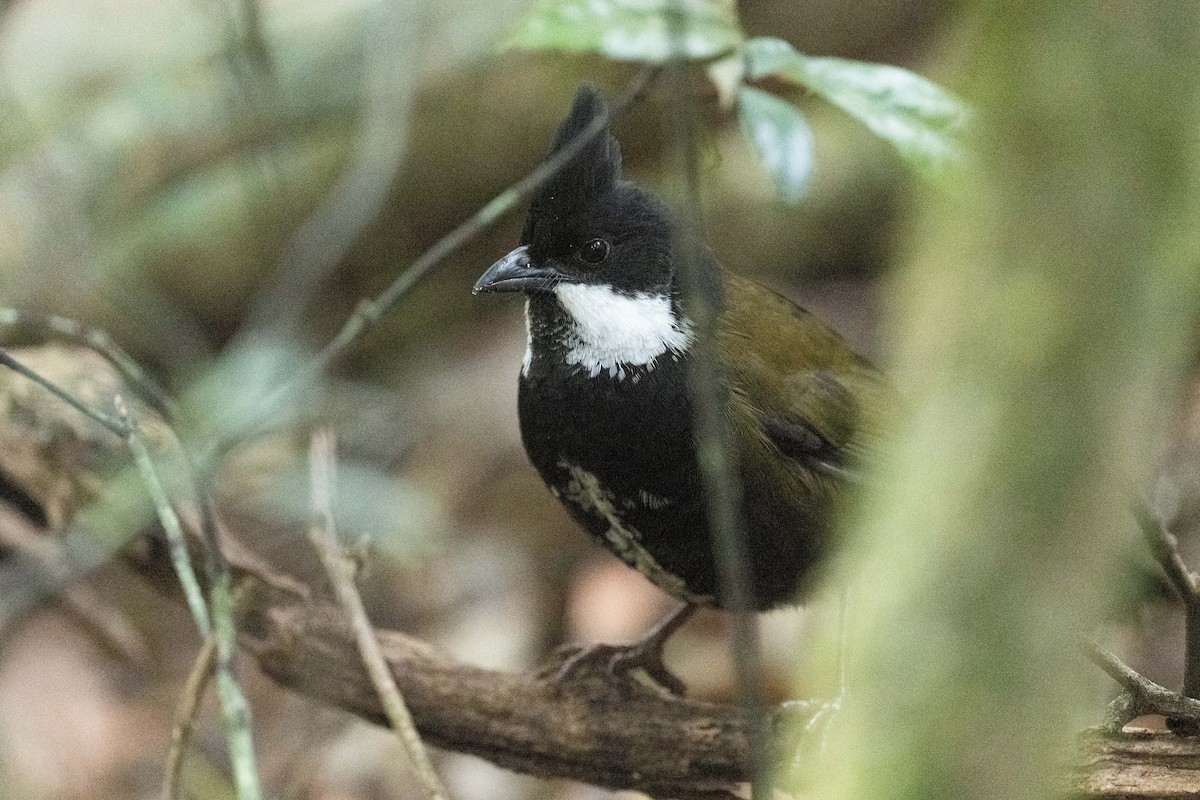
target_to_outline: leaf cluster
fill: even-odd
[[[968,113],[964,105],[951,94],[925,78],[900,67],[839,58],[807,56],[782,39],[767,37],[748,38],[741,28],[733,0],[544,0],[519,24],[508,45],[515,48],[599,54],[617,60],[663,63],[674,58],[703,62],[722,99],[735,106],[742,132],[771,178],[780,199],[792,206],[804,198],[814,173],[813,134],[802,107],[763,86],[793,86],[832,103],[890,144],[906,162],[923,174],[937,174],[960,160]]]

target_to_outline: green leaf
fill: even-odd
[[[803,114],[794,106],[766,92],[750,87],[744,87],[738,92],[739,118],[742,129],[756,150],[761,161],[770,174],[780,197],[785,203],[796,205],[806,192],[813,169],[813,143],[811,130]]]
[[[576,52],[597,52],[614,59],[662,63],[681,49],[687,58],[697,60],[709,59],[739,48],[744,40],[733,0],[540,0],[534,12],[519,25],[508,46],[524,49],[555,49]],[[673,23],[671,17],[683,11],[682,24]]]
[[[873,132],[894,146],[901,156],[919,168],[938,170],[958,160],[961,154],[960,138],[966,125],[967,109],[958,99],[935,84],[907,70],[894,66],[827,57],[812,57],[801,54],[785,41],[771,38],[755,38],[746,44],[747,78],[751,80],[772,76],[806,87],[861,121]]]

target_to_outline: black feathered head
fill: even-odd
[[[550,149],[550,154],[560,151],[585,130],[598,117],[605,119],[603,130],[590,142],[531,199],[531,213],[550,214],[557,216],[566,216],[586,206],[612,188],[620,174],[621,157],[618,142],[609,130],[608,109],[600,94],[592,87],[584,86],[577,91],[570,112],[560,125]]]
[[[608,111],[598,92],[585,86],[577,92],[570,112],[560,126],[551,147],[551,154],[560,153],[595,124],[600,130],[532,199],[519,246],[488,269],[475,284],[474,292],[522,291],[532,295],[554,292],[564,285],[596,286],[629,296],[651,293],[668,296],[673,278],[673,221],[668,209],[649,192],[620,177],[620,149],[609,129]]]

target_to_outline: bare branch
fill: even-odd
[[[447,258],[529,197],[557,174],[607,127],[608,118],[597,118],[564,148],[555,152],[522,179],[502,192],[466,221],[442,238],[420,256],[376,298],[361,302],[334,338],[284,383],[271,392],[263,401],[259,418],[247,422],[242,437],[248,438],[275,413],[284,400],[327,368],[340,357],[387,313],[426,275]],[[611,116],[617,117],[624,113],[642,94],[657,71],[658,67],[647,67],[638,73],[612,107]],[[215,444],[217,451],[232,446],[233,441]]]
[[[216,661],[216,638],[209,636],[193,664],[175,710],[171,744],[164,772],[163,800],[179,800],[184,797],[182,783],[183,765],[201,702],[214,673]]]
[[[1185,563],[1178,549],[1178,540],[1146,503],[1138,503],[1135,507],[1135,513],[1150,550],[1183,603],[1185,615],[1185,670],[1182,694],[1192,698],[1200,698],[1200,579]],[[1197,720],[1188,721],[1189,732],[1200,730]],[[1182,720],[1171,718],[1172,726],[1184,724]]]
[[[1147,544],[1152,555],[1159,564],[1178,595],[1187,607],[1200,606],[1200,584],[1195,573],[1188,568],[1178,550],[1178,540],[1167,528],[1155,513],[1144,503],[1138,503],[1135,507],[1135,513]]]
[[[150,403],[159,414],[172,421],[177,415],[177,409],[174,402],[160,385],[104,330],[85,325],[77,320],[55,314],[40,314],[22,309],[0,307],[0,323],[34,336],[49,338],[58,337],[90,348],[114,365],[130,387],[144,400]]]
[[[310,450],[314,520],[309,532],[309,539],[317,551],[337,597],[351,624],[359,653],[382,704],[386,716],[427,798],[431,800],[445,800],[448,796],[417,733],[411,716],[383,654],[354,581],[357,569],[354,561],[345,554],[337,538],[333,510],[333,473],[335,466],[335,441],[332,433],[322,429],[313,435]]]
[[[56,397],[91,419],[120,438],[124,440],[128,432],[121,420],[114,418],[107,413],[91,407],[68,392],[16,360],[4,349],[0,347],[0,364],[14,371],[44,388]]]
[[[423,740],[435,746],[476,755],[509,769],[543,777],[563,777],[616,789],[635,789],[656,796],[679,798],[728,797],[746,777],[746,723],[740,709],[678,698],[631,679],[615,678],[605,670],[580,670],[568,681],[554,681],[555,663],[536,674],[503,673],[463,664],[425,643],[396,631],[374,630],[374,635]],[[313,600],[269,567],[227,542],[224,548],[243,598],[239,641],[266,673],[283,685],[324,704],[342,708],[378,724],[386,724],[385,709],[358,652],[354,631],[337,605]],[[131,550],[128,562],[158,586],[170,567],[162,547]]]
[[[1194,724],[1200,723],[1200,700],[1184,696],[1145,678],[1123,662],[1113,653],[1095,643],[1087,642],[1084,646],[1084,650],[1089,659],[1123,687],[1128,699],[1120,699],[1113,707],[1108,727],[1115,732],[1130,719],[1146,714],[1160,714],[1167,717]]]

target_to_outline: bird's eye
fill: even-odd
[[[608,242],[602,239],[596,238],[588,241],[579,247],[576,254],[579,259],[585,263],[592,265],[597,265],[604,261],[607,257],[610,251],[610,246]]]

